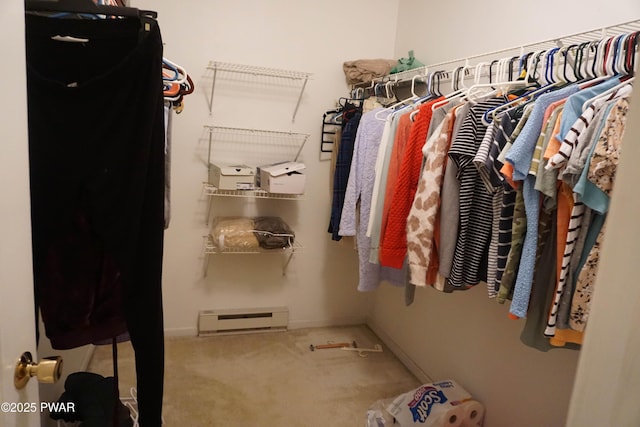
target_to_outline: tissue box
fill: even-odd
[[[255,173],[254,169],[246,165],[233,165],[223,166],[210,163],[209,174],[209,183],[220,190],[251,190],[255,189]]]
[[[257,185],[262,189],[270,193],[291,194],[303,194],[304,190],[306,177],[302,172],[305,167],[304,163],[294,162],[283,162],[261,166],[257,168]]]

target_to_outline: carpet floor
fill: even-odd
[[[333,349],[310,350],[309,346],[334,342],[355,342],[359,348],[371,348],[382,341],[366,326],[337,327],[300,329],[282,332],[205,337],[167,338],[165,345],[165,381],[163,414],[165,426],[216,427],[353,427],[365,425],[367,409],[377,400],[390,398],[417,387],[421,384],[390,351],[383,346],[383,352],[362,357],[356,352]],[[118,348],[120,394],[125,397],[135,384],[134,353],[129,343],[121,343]],[[88,370],[106,376],[113,376],[111,346],[96,347]]]

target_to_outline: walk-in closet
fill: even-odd
[[[465,388],[459,403],[480,404],[480,422],[443,416],[438,426],[531,427],[640,426],[636,397],[640,392],[639,290],[634,286],[639,240],[636,154],[640,156],[640,98],[633,91],[640,31],[640,4],[632,0],[610,3],[570,0],[539,3],[395,0],[315,1],[5,0],[0,7],[7,97],[0,107],[6,148],[0,159],[2,208],[0,259],[0,426],[72,427],[83,420],[52,413],[79,401],[85,418],[114,420],[112,425],[151,427],[179,425],[234,427],[403,425],[396,397],[427,384]],[[414,423],[429,411],[412,402]]]

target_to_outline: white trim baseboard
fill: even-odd
[[[376,324],[373,320],[368,318],[366,324],[380,339],[385,345],[401,362],[418,380],[424,384],[433,382],[429,375],[420,368],[402,349],[384,330],[380,325]]]

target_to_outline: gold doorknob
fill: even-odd
[[[60,379],[62,372],[63,361],[60,356],[56,356],[44,358],[38,363],[34,362],[30,352],[24,352],[18,359],[14,373],[14,385],[16,389],[21,389],[25,387],[31,377],[36,376],[40,383],[55,383]]]

